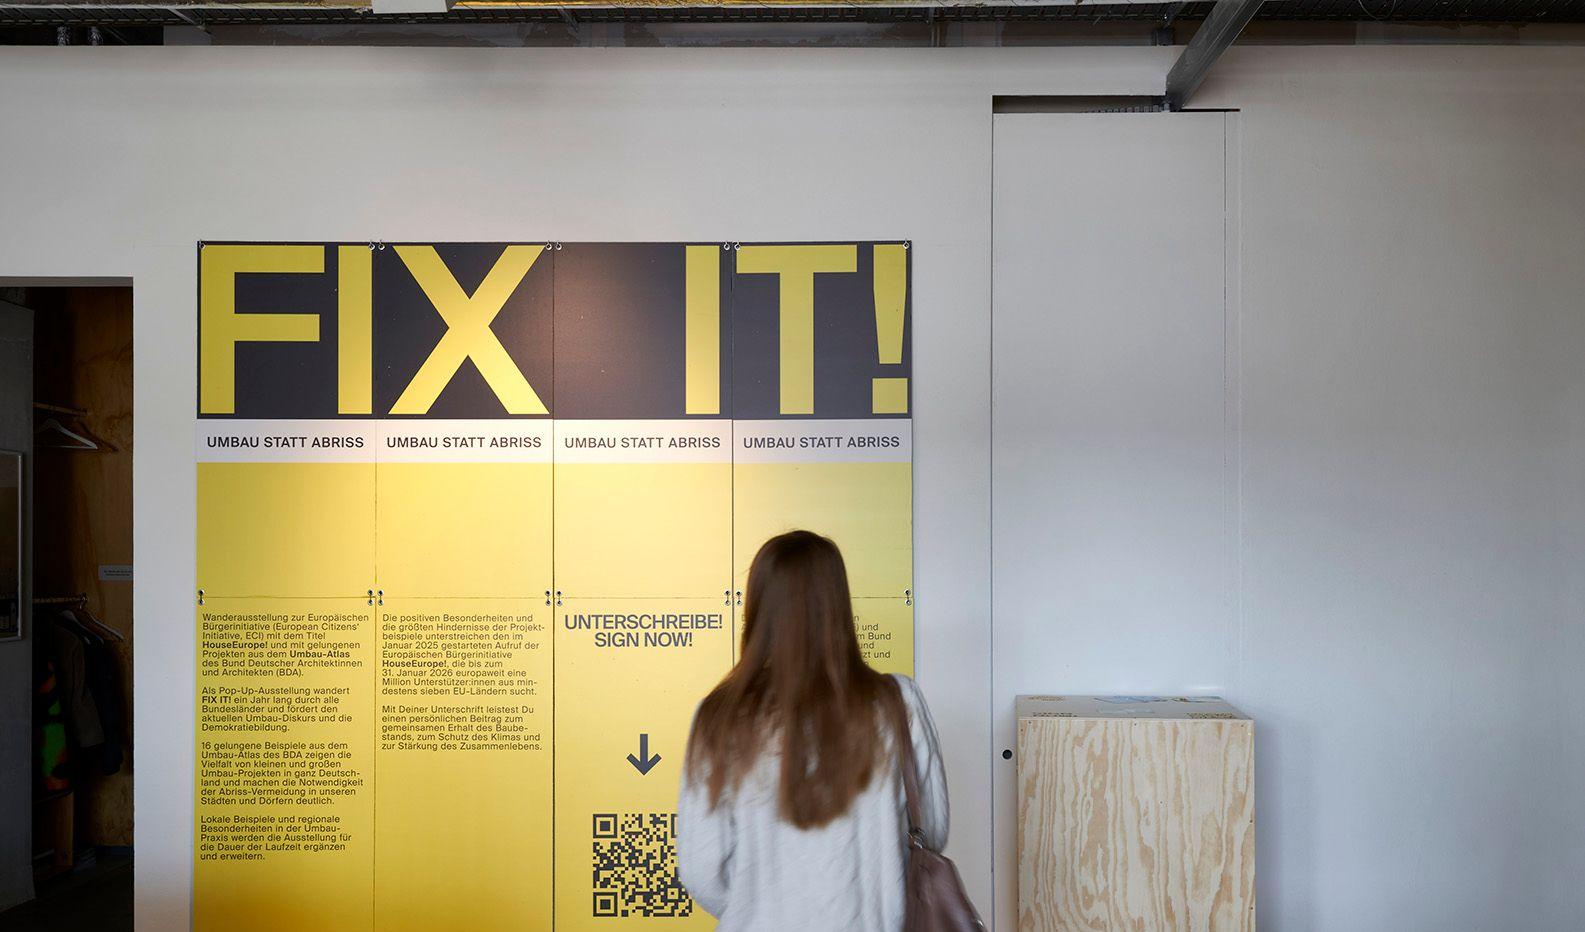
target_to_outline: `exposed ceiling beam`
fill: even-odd
[[[470,25],[564,23],[564,9],[581,23],[784,23],[905,24],[995,22],[1110,26],[1119,23],[1151,23],[1159,26],[1205,20],[1217,4],[1203,0],[1060,0],[672,0],[456,0],[448,12],[374,14],[374,0],[161,0],[0,0],[0,28],[72,25],[128,27],[178,26],[195,22],[204,27],[278,25],[366,26],[373,23]],[[1260,21],[1345,23],[1352,22],[1462,25],[1535,23],[1570,24],[1585,22],[1585,0],[1267,0],[1254,16]]]
[[[372,10],[375,15],[443,14],[449,12],[453,4],[451,0],[372,0]]]
[[[1174,111],[1182,110],[1203,81],[1213,64],[1234,41],[1261,6],[1262,0],[1217,0],[1201,26],[1195,33],[1167,75],[1165,97],[1167,108]]]

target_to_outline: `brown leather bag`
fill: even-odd
[[[898,732],[902,739],[898,756],[905,790],[909,854],[905,877],[905,917],[902,932],[982,932],[986,928],[967,895],[956,867],[950,859],[928,847],[920,823],[919,783],[906,709],[899,690],[894,715],[900,723]]]

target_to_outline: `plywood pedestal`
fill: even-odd
[[[1255,929],[1253,747],[1253,721],[1221,700],[1126,697],[1034,696],[1018,698],[1019,928],[1022,932],[1105,932],[1112,930],[1202,930],[1250,932]]]

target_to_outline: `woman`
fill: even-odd
[[[917,768],[924,841],[936,851],[945,844],[948,826],[947,795],[935,728],[918,687],[908,677],[882,675],[865,665],[857,642],[847,576],[840,552],[830,540],[804,530],[769,539],[759,550],[749,571],[740,661],[703,701],[695,716],[684,772],[677,821],[680,878],[696,902],[719,919],[719,932],[794,930],[833,932],[898,932],[904,919],[904,871],[907,859],[905,801],[897,748],[904,714],[911,740],[904,763]]]

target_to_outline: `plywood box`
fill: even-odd
[[[1253,720],[1217,698],[1027,696],[1018,698],[1018,928],[1023,932],[1108,932],[1112,930],[1236,930],[1250,932],[1255,928],[1253,746]]]

